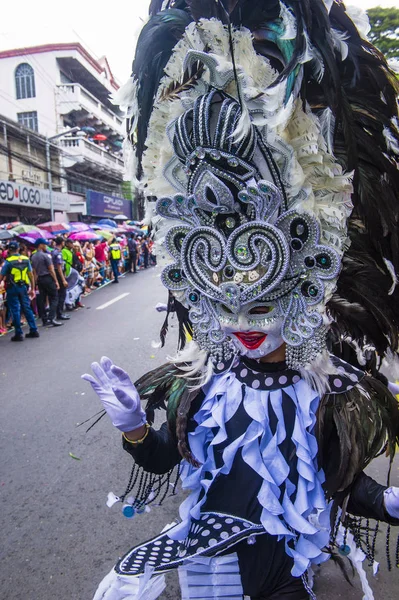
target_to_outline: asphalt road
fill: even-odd
[[[129,372],[133,379],[164,362],[166,354],[173,351],[176,338],[173,324],[166,349],[154,351],[150,342],[157,339],[164,316],[154,310],[155,304],[167,298],[159,280],[159,270],[151,270],[122,278],[119,285],[110,285],[84,299],[85,308],[73,313],[63,328],[41,330],[41,339],[26,340],[21,344],[9,343],[9,336],[0,338],[0,497],[1,501],[0,600],[91,600],[98,583],[120,556],[132,546],[157,534],[177,513],[179,498],[169,498],[162,507],[156,507],[149,513],[128,521],[122,516],[119,503],[109,510],[105,505],[108,492],[122,493],[131,468],[131,459],[121,448],[120,435],[105,418],[89,433],[77,425],[101,409],[99,402],[89,385],[80,379],[80,375],[89,369],[90,363],[106,354]],[[323,566],[316,588],[318,600],[347,599],[360,600],[362,596],[357,579],[352,587],[344,581],[338,568],[331,563]],[[383,568],[372,582],[376,600],[398,600],[399,570],[387,573],[385,562],[385,536],[377,544]],[[371,474],[383,483],[386,475],[386,461],[379,459],[371,466]],[[166,600],[177,600],[180,595],[173,575],[162,598]],[[393,466],[392,483],[399,485],[399,459]],[[119,300],[99,310],[101,306],[125,294]]]

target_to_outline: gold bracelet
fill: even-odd
[[[146,438],[148,434],[151,427],[148,423],[145,424],[146,430],[143,436],[143,437],[137,440],[131,440],[128,438],[126,436],[124,432],[122,432],[122,436],[124,440],[131,444],[135,445],[142,444]]]

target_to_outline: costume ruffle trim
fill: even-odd
[[[326,502],[323,489],[324,475],[317,467],[317,442],[313,432],[320,398],[303,380],[270,392],[245,387],[243,393],[241,383],[232,372],[213,379],[207,387],[205,400],[195,418],[198,424],[194,432],[189,434],[189,445],[194,455],[203,464],[198,468],[185,464],[182,474],[183,489],[191,490],[190,496],[181,504],[180,511],[181,522],[169,535],[175,540],[184,540],[188,535],[192,519],[198,520],[209,489],[219,474],[228,475],[238,450],[247,465],[264,479],[257,497],[262,508],[261,523],[267,533],[277,536],[278,540],[285,539],[286,552],[294,561],[292,575],[299,578],[312,563],[319,564],[328,559],[329,554],[322,550],[328,545],[330,533],[330,505]],[[279,448],[287,435],[284,417],[283,403],[284,393],[295,404],[295,421],[292,439],[295,447],[298,477],[296,482],[290,480],[290,467]],[[226,424],[235,415],[241,402],[252,421],[243,434],[232,441],[223,451],[223,464],[218,469],[215,464],[214,447],[227,440]],[[277,426],[274,433],[270,427],[269,410],[274,410],[277,420]]]

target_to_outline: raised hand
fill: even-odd
[[[399,487],[389,487],[384,493],[384,502],[386,510],[390,516],[394,518],[399,519]]]
[[[122,369],[113,364],[109,358],[103,357],[99,363],[95,362],[91,366],[95,378],[89,374],[82,375],[82,378],[90,383],[93,389],[99,397],[114,426],[124,432],[132,431],[142,426],[146,423],[146,416],[141,406],[139,395],[128,374]]]

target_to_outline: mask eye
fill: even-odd
[[[262,315],[270,313],[273,309],[273,307],[264,305],[263,306],[259,305],[260,306],[256,306],[251,309],[248,314],[255,315]]]
[[[226,312],[228,314],[233,314],[233,311],[227,306],[222,304],[221,306],[224,312]]]

